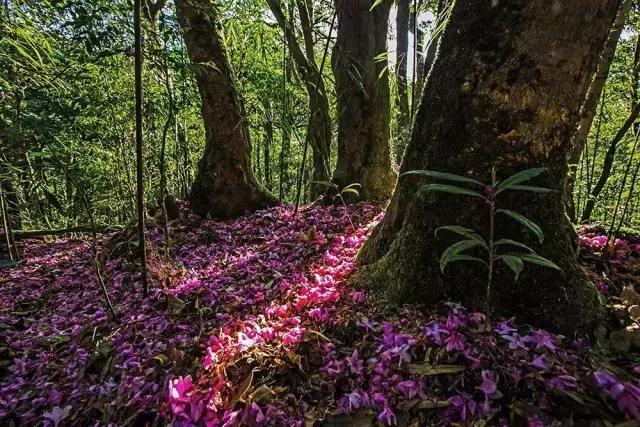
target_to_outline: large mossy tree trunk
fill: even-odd
[[[395,175],[391,168],[390,147],[390,93],[386,57],[389,14],[392,0],[377,2],[373,0],[350,0],[348,1],[337,1],[338,23],[337,39],[333,50],[332,60],[337,98],[338,118],[338,151],[336,168],[333,179],[334,183],[341,188],[356,183],[361,184],[360,197],[366,200],[385,200],[391,195],[395,181]]]
[[[250,164],[250,148],[240,103],[235,90],[231,69],[218,20],[218,9],[211,0],[175,0],[177,14],[194,72],[202,101],[202,112],[206,133],[206,141],[205,152],[199,163],[198,172],[191,189],[189,200],[192,208],[196,213],[222,219],[231,218],[275,204],[275,199],[258,184],[252,172]]]
[[[454,5],[440,44],[438,55],[427,81],[401,171],[427,169],[471,176],[489,183],[492,166],[502,179],[529,167],[549,168],[537,184],[557,190],[550,195],[508,192],[500,195],[502,207],[520,212],[542,226],[546,238],[541,245],[521,227],[501,218],[496,224],[497,236],[522,241],[561,267],[564,273],[528,265],[517,284],[512,274],[500,265],[493,288],[495,307],[499,313],[518,316],[521,320],[567,332],[584,331],[603,313],[595,289],[584,276],[575,255],[575,234],[564,210],[564,182],[568,172],[567,155],[580,110],[617,8],[617,0],[593,0],[586,9],[580,0],[523,0],[470,2],[458,0]],[[486,204],[468,197],[424,191],[424,180],[414,176],[401,177],[384,218],[360,253],[359,261],[364,267],[355,280],[377,291],[389,301],[434,304],[448,300],[459,301],[471,308],[483,308],[487,272],[482,265],[457,264],[442,275],[439,269],[439,256],[455,239],[444,232],[435,239],[434,232],[440,226],[454,224],[475,228],[487,236],[489,223]]]

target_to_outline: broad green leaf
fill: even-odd
[[[554,269],[562,272],[561,268],[551,261],[537,254],[533,253],[527,254],[523,253],[521,254],[509,254],[517,257],[526,262],[527,262],[548,268]]]
[[[483,195],[475,191],[468,189],[451,185],[437,184],[428,184],[422,187],[427,191],[442,192],[456,194],[466,195],[483,198],[485,197]]]
[[[514,185],[509,188],[509,190],[524,191],[539,193],[549,193],[554,191],[551,189],[540,187],[533,186],[519,185]]]
[[[475,184],[480,186],[484,186],[484,184],[476,180],[467,177],[454,174],[435,171],[425,170],[413,170],[404,173],[400,176],[411,175],[417,175],[429,177],[438,179],[451,181],[468,183]]]
[[[447,230],[472,240],[478,241],[483,248],[488,248],[486,241],[477,233],[472,229],[467,228],[460,226],[450,225],[452,226],[442,226],[435,230],[435,235],[437,238],[437,233],[441,230]]]
[[[526,245],[522,243],[509,239],[500,239],[496,241],[495,240],[494,245],[510,245],[520,247],[525,249],[531,252],[535,252],[535,251]]]
[[[470,239],[468,240],[462,240],[455,243],[446,248],[443,252],[440,259],[441,261],[441,270],[442,268],[442,262],[446,263],[448,258],[451,256],[457,255],[464,251],[477,246],[481,246],[479,242],[475,240]]]
[[[524,267],[523,262],[520,258],[513,255],[499,255],[496,259],[501,260],[515,273],[515,281],[517,281]]]
[[[532,231],[538,238],[541,244],[544,239],[544,235],[541,228],[534,222],[530,220],[524,216],[516,212],[509,210],[499,209],[495,211],[498,213],[502,213],[512,218]]]
[[[496,194],[498,194],[503,191],[509,189],[514,186],[527,181],[543,173],[547,168],[532,168],[524,170],[513,175],[498,184]]]
[[[461,254],[457,254],[459,255],[453,255],[449,256],[445,263],[444,262],[444,266],[441,259],[441,272],[444,273],[444,270],[448,264],[452,262],[463,261],[468,261],[479,262],[485,264],[487,262],[479,258],[467,255]]]

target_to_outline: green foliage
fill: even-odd
[[[495,218],[497,214],[503,214],[519,223],[534,234],[542,244],[544,237],[542,230],[537,224],[518,212],[497,207],[497,196],[504,191],[524,191],[544,194],[552,191],[549,189],[535,186],[519,185],[538,176],[544,172],[545,168],[530,168],[517,173],[501,181],[496,180],[495,169],[492,173],[492,182],[488,185],[471,178],[449,173],[426,170],[417,170],[406,172],[402,175],[416,175],[439,180],[464,184],[476,187],[482,187],[483,193],[469,188],[451,184],[426,184],[421,188],[426,191],[438,192],[483,198],[489,210],[489,230],[487,238],[483,238],[480,233],[473,229],[457,225],[448,225],[440,227],[435,231],[436,237],[441,230],[448,231],[464,238],[452,244],[443,251],[440,258],[440,270],[444,273],[447,266],[453,262],[478,262],[486,265],[488,270],[486,295],[487,311],[491,310],[491,290],[494,270],[496,261],[500,261],[514,272],[516,282],[524,268],[524,262],[542,267],[562,271],[559,267],[551,261],[539,255],[530,247],[523,243],[507,238],[496,239]],[[472,250],[486,253],[485,259],[469,254]],[[514,248],[526,250],[524,252],[513,252]],[[498,252],[507,247],[509,252]]]
[[[610,146],[609,142],[627,118],[640,92],[640,79],[634,76],[639,68],[633,62],[637,50],[640,18],[639,9],[634,5],[617,47],[606,82],[580,161],[570,167],[575,168],[576,181],[573,195],[573,200],[579,220],[592,191],[603,170],[605,155]],[[631,130],[624,137],[617,147],[613,161],[612,170],[601,193],[595,200],[595,207],[588,222],[602,222],[609,223],[615,214],[623,226],[637,226],[640,222],[640,187],[630,178],[623,182],[624,173],[630,161],[634,168],[640,161],[640,151],[633,151],[636,133]],[[617,206],[617,198],[621,191],[622,204]]]

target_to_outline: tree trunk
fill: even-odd
[[[313,155],[313,172],[312,181],[325,182],[330,180],[329,165],[331,137],[331,120],[328,97],[321,72],[315,61],[313,29],[312,25],[313,19],[310,1],[304,0],[297,0],[296,3],[300,18],[305,50],[303,51],[298,42],[293,24],[283,13],[279,0],[266,0],[278,23],[285,33],[289,49],[308,94],[309,119],[307,127],[307,132]],[[310,190],[313,199],[321,193],[323,187],[313,183]]]
[[[397,0],[396,29],[396,41],[397,45],[396,52],[396,69],[395,71],[398,96],[397,99],[397,106],[399,111],[398,122],[399,134],[408,133],[406,129],[410,124],[409,109],[409,97],[407,85],[407,64],[409,52],[409,32],[410,10],[411,0]],[[400,150],[400,157],[403,150]]]
[[[390,126],[390,98],[386,57],[387,47],[388,18],[391,4],[389,0],[377,4],[371,9],[376,2],[372,0],[337,1],[338,15],[338,26],[337,38],[332,57],[332,67],[334,72],[338,112],[338,154],[336,168],[333,179],[340,188],[355,183],[361,184],[360,197],[366,200],[384,200],[390,196],[395,182],[395,175],[391,168],[389,140]]]
[[[275,204],[275,199],[257,183],[250,168],[250,150],[244,120],[241,114],[241,106],[236,94],[230,66],[219,26],[217,8],[210,0],[176,0],[177,17],[184,34],[184,38],[195,75],[202,102],[202,112],[206,133],[206,145],[204,154],[199,163],[197,175],[192,186],[189,198],[192,209],[197,213],[223,219],[231,218]]]
[[[561,267],[564,273],[528,265],[516,284],[511,273],[501,266],[497,269],[493,297],[499,314],[519,316],[520,320],[567,332],[586,331],[602,314],[596,291],[586,280],[575,256],[575,233],[564,212],[563,188],[568,168],[566,160],[572,133],[618,5],[617,0],[595,0],[585,9],[580,0],[558,0],[486,2],[455,2],[439,48],[448,54],[438,55],[425,88],[423,98],[416,115],[414,130],[400,171],[424,169],[467,175],[485,182],[489,182],[493,166],[502,179],[529,167],[547,167],[538,184],[557,190],[549,195],[519,192],[500,194],[499,207],[516,210],[541,225],[547,238],[541,246],[521,227],[499,217],[496,228],[498,236],[522,241]],[[433,233],[439,226],[455,224],[473,228],[487,236],[489,222],[485,203],[468,197],[424,191],[424,178],[407,176],[400,179],[384,219],[361,251],[359,262],[365,266],[357,278],[361,285],[370,287],[392,301],[433,304],[448,300],[460,301],[474,310],[483,307],[486,272],[482,265],[457,264],[445,277],[439,270],[439,256],[455,239],[443,233],[436,240]]]
[[[421,98],[422,90],[425,76],[424,72],[425,54],[424,56],[425,44],[425,32],[423,27],[419,25],[418,21],[419,13],[422,8],[423,0],[418,0],[414,2],[415,10],[412,10],[411,17],[412,26],[411,31],[414,37],[414,55],[413,84],[413,93],[411,103],[411,118],[414,115],[417,108],[417,104]]]
[[[267,189],[271,190],[273,185],[271,169],[271,147],[273,143],[273,139],[274,133],[273,123],[270,117],[265,120],[263,125],[265,133],[264,146],[264,169],[265,185]],[[271,114],[269,111],[269,115]]]
[[[571,167],[567,182],[567,210],[569,215],[572,220],[576,219],[575,209],[573,199],[573,194],[575,183],[575,172],[587,140],[597,107],[600,98],[608,76],[610,67],[614,57],[617,45],[632,4],[632,0],[621,0],[617,14],[609,33],[597,66],[597,70],[589,88],[587,96],[582,106],[576,133],[573,139],[573,145],[569,155],[569,164]]]

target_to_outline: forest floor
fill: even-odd
[[[49,242],[25,241],[22,263],[0,271],[0,425],[133,425],[156,424],[225,426],[312,425],[338,426],[403,425],[578,425],[605,426],[640,419],[640,360],[636,353],[640,345],[640,297],[632,287],[640,281],[640,246],[620,239],[609,262],[599,261],[604,238],[586,229],[579,239],[585,265],[612,312],[611,326],[597,330],[595,344],[563,337],[506,319],[490,319],[450,302],[431,312],[413,306],[382,310],[364,292],[350,288],[348,278],[355,270],[355,255],[382,214],[378,208],[363,203],[349,208],[317,206],[306,207],[295,217],[291,207],[277,207],[227,223],[200,220],[183,208],[180,220],[171,225],[171,261],[164,256],[162,232],[150,229],[150,297],[142,299],[133,238],[124,231],[105,237],[100,244],[104,279],[118,314],[118,322],[111,318],[93,270],[91,245],[85,241],[67,238]]]

